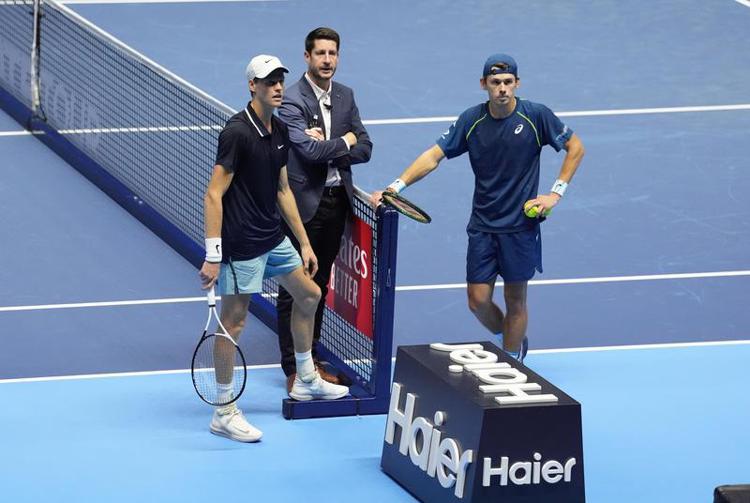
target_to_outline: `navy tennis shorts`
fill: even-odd
[[[535,228],[511,233],[492,233],[472,230],[468,230],[467,269],[467,283],[483,283],[494,282],[499,274],[505,282],[521,282],[530,280],[534,275],[536,271],[542,272],[542,253],[540,228],[536,226]]]

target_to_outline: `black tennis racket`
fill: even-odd
[[[418,222],[427,224],[431,222],[431,217],[423,210],[402,196],[394,192],[387,190],[382,193],[382,199],[384,203],[393,208],[400,213]]]
[[[211,405],[218,406],[224,406],[232,403],[238,399],[243,392],[246,384],[247,372],[245,359],[241,350],[222,324],[216,309],[216,298],[213,286],[207,294],[209,313],[203,333],[193,354],[191,372],[194,387],[200,398]],[[215,332],[208,333],[212,318],[216,320],[217,328]]]

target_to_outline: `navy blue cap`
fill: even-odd
[[[490,56],[485,62],[483,72],[483,77],[496,74],[509,73],[517,77],[517,63],[511,56],[502,53],[498,53]],[[501,65],[505,65],[505,69],[493,68]]]

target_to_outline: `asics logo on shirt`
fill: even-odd
[[[523,124],[519,124],[516,128],[514,132],[514,134],[518,135],[522,130],[523,130],[524,126]]]
[[[454,121],[450,128],[444,132],[441,136],[442,138],[446,138],[450,133],[451,128],[455,127],[456,123],[455,121]]]

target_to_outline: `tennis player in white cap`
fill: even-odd
[[[315,312],[322,293],[312,279],[317,269],[317,261],[300,218],[294,197],[288,183],[286,166],[290,144],[287,128],[272,112],[283,103],[284,75],[288,70],[276,56],[258,54],[247,66],[246,74],[252,99],[244,109],[230,118],[219,137],[216,161],[205,197],[206,259],[199,273],[204,290],[216,284],[221,298],[221,321],[236,341],[242,333],[252,293],[261,293],[263,278],[274,277],[294,298],[291,324],[298,374],[288,395],[296,400],[339,399],[350,393],[348,387],[326,382],[318,374],[311,355],[311,349]],[[240,409],[233,403],[215,410],[210,426],[211,432],[239,441],[250,442],[258,441],[263,434],[245,419]],[[280,228],[282,217],[300,244],[299,254]],[[231,394],[231,384],[224,391]]]

